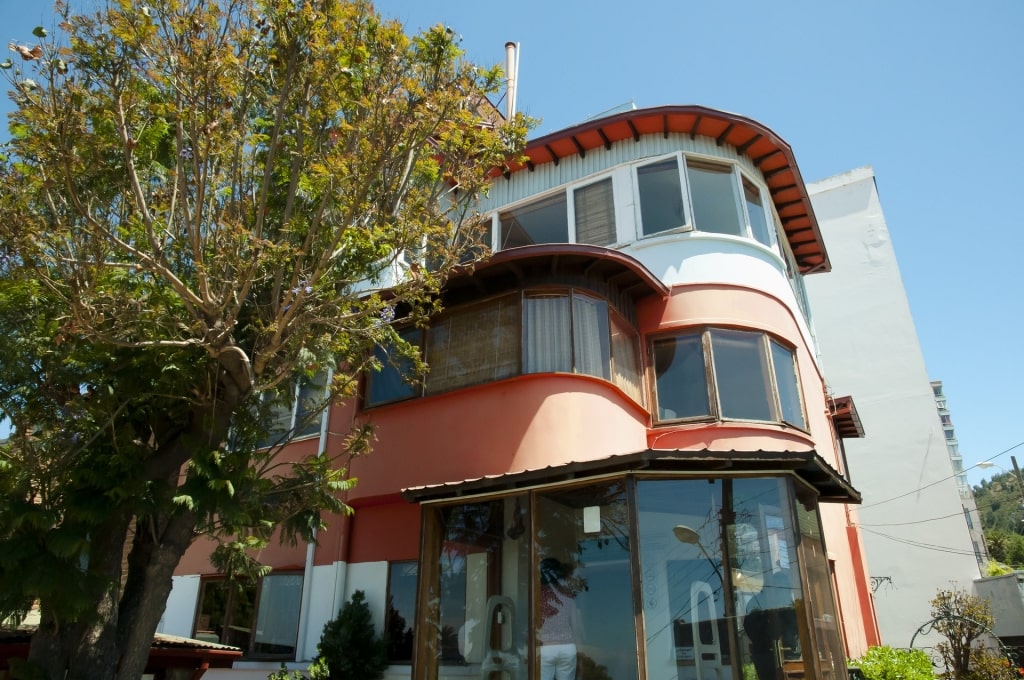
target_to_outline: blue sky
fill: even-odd
[[[470,60],[487,64],[502,62],[506,40],[521,43],[519,109],[543,120],[535,135],[554,131],[631,100],[641,107],[669,104],[698,104],[740,113],[766,124],[792,145],[804,179],[811,182],[867,164],[873,167],[931,378],[942,380],[966,465],[990,459],[1009,469],[1010,455],[995,456],[1024,440],[1016,396],[1024,387],[1024,366],[1019,358],[1022,307],[1018,264],[1024,249],[1024,228],[1014,206],[1020,199],[1024,135],[1012,126],[1024,107],[1024,4],[1018,0],[987,0],[982,2],[862,0],[847,2],[788,0],[784,2],[660,0],[613,3],[606,0],[525,0],[500,4],[463,0],[380,0],[378,10],[414,31],[441,22],[461,33]],[[35,24],[53,25],[47,2],[0,0],[0,39],[28,41]],[[972,471],[973,484],[991,472]],[[1024,463],[1024,447],[1011,452]]]

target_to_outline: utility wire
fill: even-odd
[[[958,477],[962,473],[958,472],[956,474],[943,478],[931,483],[911,490],[907,492],[884,500],[869,504],[858,506],[861,510],[874,507],[912,495],[928,488]],[[989,462],[1006,454],[1024,445],[1024,440],[987,459],[982,462]],[[964,470],[963,472],[976,468],[978,464]]]
[[[874,531],[870,529],[864,528],[863,531],[897,542],[902,544],[943,553],[974,556],[975,552],[945,546],[941,546],[898,538],[881,532]]]

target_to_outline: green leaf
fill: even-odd
[[[48,31],[42,26],[38,26],[33,29],[32,34],[37,37],[42,38],[46,37],[48,35]]]

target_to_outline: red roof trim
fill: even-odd
[[[526,164],[511,164],[506,171],[513,173],[549,162],[557,164],[561,158],[584,154],[589,150],[627,139],[639,140],[639,135],[675,132],[710,137],[720,144],[729,144],[753,162],[763,173],[800,269],[803,274],[830,270],[830,263],[805,184],[801,176],[791,146],[769,128],[751,119],[735,114],[695,105],[671,105],[622,112],[603,118],[587,121],[527,142],[525,153],[529,160]],[[809,230],[809,237],[803,235],[797,240],[796,231]]]

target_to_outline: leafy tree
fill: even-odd
[[[973,487],[974,494],[978,509],[987,538],[990,531],[995,530],[1013,535],[1024,536],[1024,499],[1015,476],[1010,473],[1000,473],[987,480],[983,480],[981,484]]]
[[[328,515],[349,510],[337,497],[347,487],[346,460],[369,449],[369,427],[341,434],[327,456],[281,456],[288,433],[263,446],[275,407],[290,406],[298,385],[330,370],[329,395],[299,409],[312,418],[329,400],[352,397],[360,372],[379,367],[370,349],[389,344],[410,355],[391,325],[396,318],[415,323],[436,308],[436,293],[450,268],[479,252],[474,200],[487,185],[489,173],[521,150],[528,121],[502,122],[485,99],[500,85],[500,72],[464,62],[452,31],[438,26],[412,38],[362,0],[101,0],[96,11],[76,16],[58,4],[59,31],[11,44],[11,57],[2,63],[17,108],[10,118],[11,139],[0,158],[0,412],[15,428],[0,448],[0,619],[23,613],[38,602],[42,619],[29,658],[50,678],[139,678],[178,563],[197,535],[217,540],[216,564],[228,574],[260,572],[249,555],[277,532],[286,540],[310,540]]]
[[[984,639],[991,635],[991,628],[994,622],[989,602],[960,589],[939,590],[931,605],[931,613],[935,621],[934,629],[947,639],[935,646],[945,666],[947,676],[960,680],[1010,680],[1015,672],[1006,656],[987,648]]]
[[[363,591],[356,589],[351,599],[343,605],[337,618],[326,624],[317,647],[318,654],[309,668],[312,680],[376,680],[382,676],[388,665],[386,640],[376,632],[372,620],[372,616]]]

